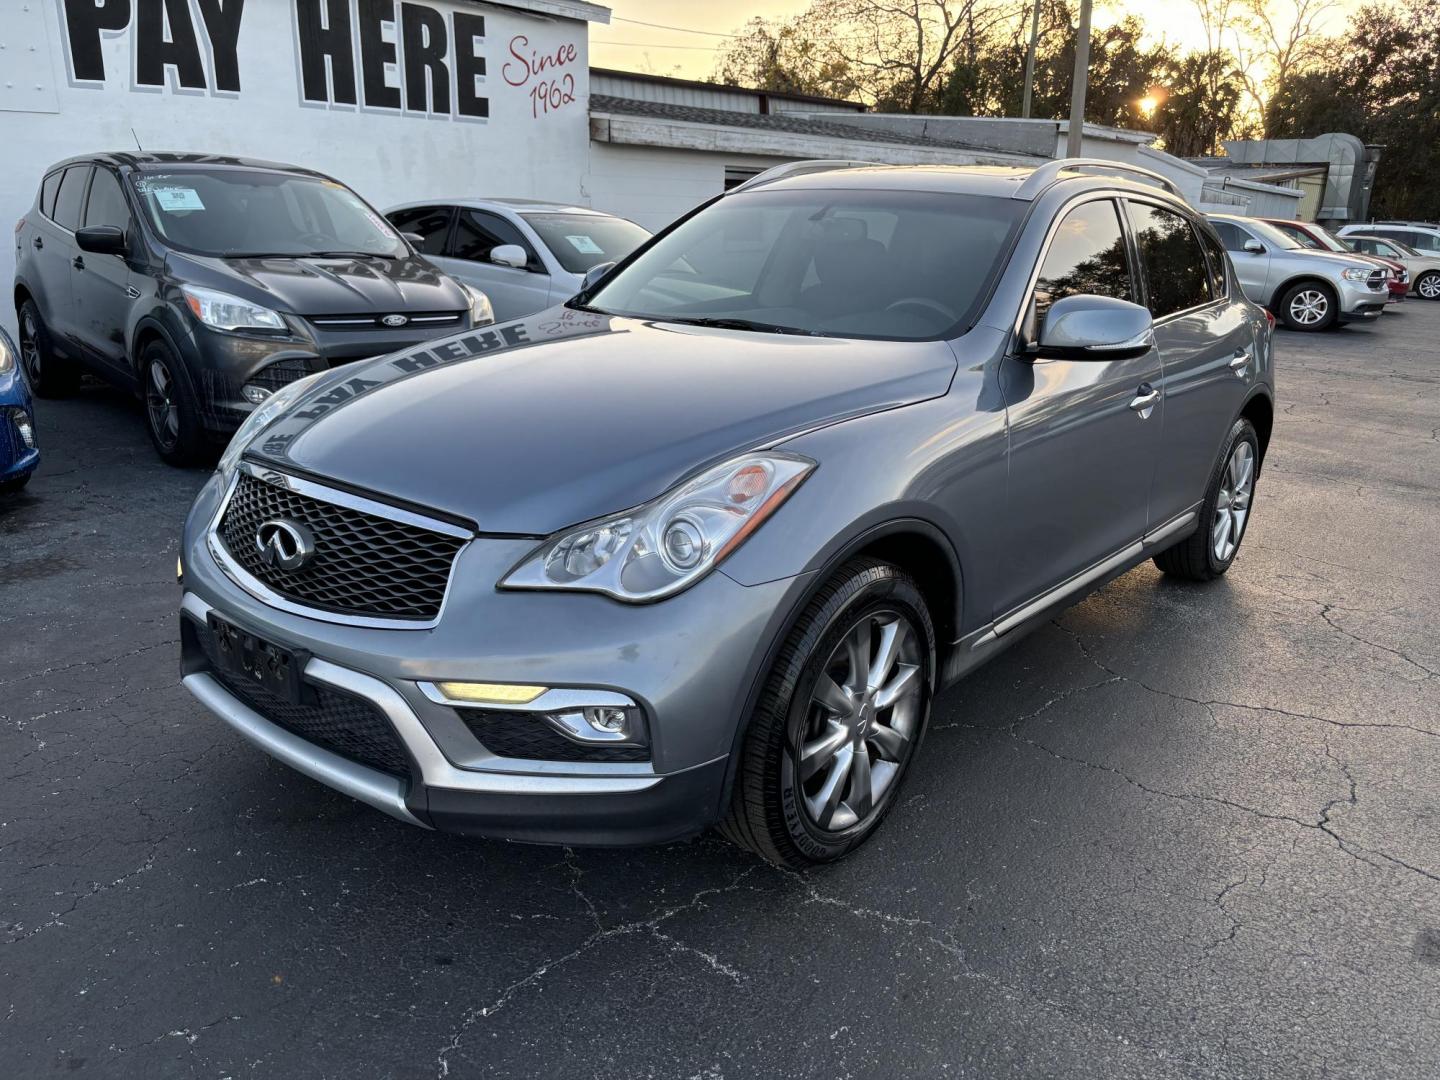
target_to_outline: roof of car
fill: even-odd
[[[397,210],[431,206],[462,206],[480,209],[499,207],[526,213],[561,213],[612,217],[616,216],[603,211],[567,203],[517,197],[491,197],[458,196],[411,200],[389,207],[387,213]]]
[[[1165,193],[1154,184],[1146,181],[1139,170],[1129,176],[1123,163],[1114,163],[1116,172],[1095,171],[1104,167],[1091,162],[1079,163],[1072,169],[1054,161],[1035,166],[1005,166],[932,164],[899,166],[880,164],[850,163],[848,167],[798,172],[792,176],[778,176],[759,185],[756,190],[797,189],[872,189],[909,190],[1030,199],[1057,183],[1084,184],[1093,187],[1119,188],[1152,195]],[[1026,183],[1039,174],[1052,172],[1050,178],[1040,177],[1041,183]]]
[[[186,167],[245,168],[290,172],[316,177],[325,175],[314,170],[285,163],[227,155],[180,152],[109,151],[79,155],[56,163],[51,169],[73,164],[97,163],[133,169],[137,171],[160,171],[182,165]]]

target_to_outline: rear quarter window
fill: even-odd
[[[55,198],[59,188],[63,171],[56,171],[45,177],[41,184],[39,203],[39,208],[42,214],[47,217],[53,217]]]

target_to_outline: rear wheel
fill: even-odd
[[[1199,527],[1186,539],[1154,557],[1154,563],[1163,573],[1196,581],[1209,581],[1225,574],[1236,556],[1250,516],[1259,464],[1259,445],[1255,429],[1249,420],[1242,418],[1232,427],[1201,506]]]
[[[1288,288],[1281,298],[1278,314],[1288,329],[1299,331],[1321,331],[1333,325],[1337,316],[1337,304],[1334,292],[1330,287],[1319,282],[1302,282]]]
[[[1431,271],[1421,275],[1415,284],[1415,290],[1420,297],[1429,300],[1440,300],[1440,272]]]
[[[155,340],[146,345],[141,356],[139,368],[142,382],[147,426],[152,442],[162,459],[173,465],[188,465],[200,462],[210,448],[201,425],[198,407],[190,387],[187,373],[171,349],[161,341]]]
[[[54,350],[52,340],[34,300],[26,299],[18,311],[20,361],[28,383],[35,394],[44,397],[59,397],[73,392],[79,384],[80,372],[71,361],[59,357]]]
[[[779,865],[798,867],[836,860],[866,841],[889,811],[928,722],[934,684],[935,650],[933,625],[915,581],[891,564],[859,559],[845,565],[807,606],[780,652],[752,716],[740,752],[732,803],[720,830],[728,838]]]

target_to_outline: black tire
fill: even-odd
[[[1420,276],[1414,283],[1414,290],[1417,296],[1430,301],[1440,301],[1440,272],[1434,271],[1428,271]]]
[[[147,429],[158,455],[170,465],[185,466],[200,463],[213,455],[213,448],[204,431],[188,372],[173,351],[162,340],[152,340],[142,349],[138,370]]]
[[[58,356],[53,347],[53,342],[34,299],[25,299],[18,311],[20,362],[30,388],[38,396],[49,398],[61,397],[73,393],[79,384],[81,372],[74,362]]]
[[[12,478],[4,481],[0,481],[0,494],[6,495],[16,493],[20,491],[29,483],[32,473],[28,473],[17,478]]]
[[[730,807],[719,828],[724,837],[777,865],[798,868],[839,859],[870,837],[892,806],[928,724],[935,682],[935,635],[926,603],[914,580],[893,565],[867,558],[848,561],[806,606],[775,659],[741,742]],[[894,638],[907,644],[893,650],[896,685],[906,686],[904,704],[886,707],[873,700],[874,686],[864,698],[870,711],[857,710],[858,728],[846,729],[843,721],[826,717],[812,697],[840,648],[849,643],[860,624],[881,628],[872,655],[876,665],[891,622],[904,629]],[[857,820],[848,823],[834,810],[835,829],[822,829],[813,818],[805,786],[828,778],[829,772],[801,780],[798,764],[801,741],[818,719],[844,744],[835,757],[849,753],[843,784],[847,798],[839,807]],[[891,723],[890,738],[903,731],[902,750],[889,758],[868,738]],[[868,810],[857,817],[848,807],[855,799],[860,754],[864,754]],[[870,801],[876,776],[880,776],[881,794]]]
[[[1321,281],[1302,281],[1291,286],[1283,293],[1276,313],[1288,329],[1301,332],[1319,332],[1329,328],[1335,324],[1338,313],[1338,303],[1334,289]],[[1308,321],[1306,312],[1315,310],[1313,305],[1323,305],[1323,311],[1312,321]]]
[[[1255,429],[1248,419],[1242,418],[1235,422],[1228,434],[1211,476],[1199,513],[1199,526],[1191,535],[1153,558],[1154,564],[1165,574],[1194,581],[1211,581],[1225,574],[1237,555],[1252,513],[1254,492],[1260,466],[1259,445]],[[1222,488],[1227,487],[1227,472],[1240,443],[1248,444],[1252,471],[1244,516],[1233,539],[1233,548],[1222,557],[1215,549]]]

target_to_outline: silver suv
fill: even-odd
[[[193,504],[182,543],[184,685],[235,730],[291,766],[413,825],[532,841],[604,844],[670,841],[717,823],[732,840],[785,865],[838,859],[872,834],[917,760],[936,693],[1103,583],[1148,559],[1176,577],[1209,582],[1228,571],[1244,536],[1274,418],[1271,319],[1241,294],[1215,233],[1160,177],[1107,163],[1062,161],[1031,169],[782,166],[692,212],[561,307],[315,376],[282,389],[252,415]]]
[[[1300,331],[1320,331],[1342,322],[1372,320],[1382,315],[1388,300],[1388,271],[1365,259],[1307,248],[1277,228],[1257,219],[1213,214],[1208,217],[1228,251],[1246,296],[1275,314],[1287,328]]]

